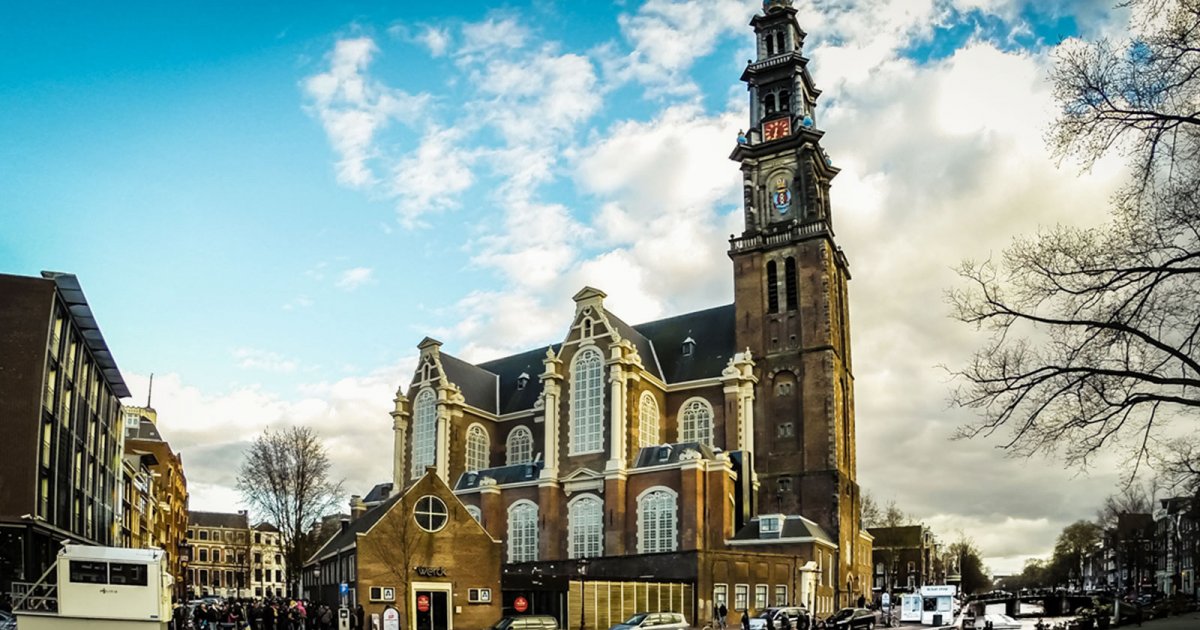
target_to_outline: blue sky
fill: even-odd
[[[118,7],[64,3],[5,3],[0,10],[0,272],[33,275],[46,268],[78,274],[119,365],[140,399],[151,371],[166,435],[184,452],[198,507],[231,510],[230,472],[244,443],[264,426],[300,421],[321,426],[351,487],[388,478],[390,452],[361,457],[361,444],[388,439],[390,394],[409,376],[417,342],[427,334],[441,338],[452,353],[478,360],[558,340],[575,290],[589,283],[608,291],[612,309],[634,322],[730,301],[731,283],[724,240],[740,221],[737,166],[725,159],[745,118],[745,87],[737,81],[752,44],[746,22],[758,3],[729,0],[582,2],[540,1],[525,3],[123,3]],[[1102,165],[1090,175],[1054,166],[1040,139],[1054,108],[1043,77],[1055,45],[1067,38],[1121,33],[1122,17],[1091,1],[930,0],[833,2],[797,2],[822,100],[817,119],[841,174],[833,189],[840,238],[852,261],[861,473],[865,485],[947,531],[1003,519],[995,505],[973,505],[959,489],[920,490],[922,475],[884,465],[896,426],[920,427],[910,448],[996,458],[989,444],[948,446],[945,438],[961,416],[944,408],[945,384],[931,367],[969,352],[973,337],[928,309],[952,281],[957,260],[1001,248],[1010,237],[1052,222],[1097,220],[1120,167]],[[1018,518],[1007,526],[1038,540],[1021,546],[1017,535],[983,540],[997,567],[1048,548],[1060,524],[1088,515],[1113,480],[1099,474],[1049,518]],[[1004,462],[979,483],[999,483],[1011,471]]]

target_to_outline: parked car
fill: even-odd
[[[16,630],[17,626],[15,617],[10,613],[4,611],[0,611],[0,630]]]
[[[656,613],[636,613],[622,623],[612,626],[609,630],[629,630],[653,628],[657,630],[685,630],[690,627],[683,614],[672,612],[660,612]]]
[[[558,623],[554,617],[547,615],[518,615],[504,617],[492,626],[492,630],[558,630]]]
[[[873,630],[877,622],[875,612],[862,608],[843,608],[827,619],[825,626],[830,630],[843,630],[860,629]]]
[[[777,630],[783,627],[782,618],[785,614],[789,619],[789,626],[794,629],[801,629],[809,627],[810,616],[804,607],[772,607],[764,610],[750,620],[750,630]]]

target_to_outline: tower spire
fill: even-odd
[[[152,398],[153,380],[155,374],[151,373],[149,379],[149,385],[148,390],[146,408],[152,408],[151,400]]]

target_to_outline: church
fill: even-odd
[[[740,164],[744,191],[744,231],[728,242],[735,289],[733,303],[632,326],[606,307],[603,290],[586,286],[573,296],[574,314],[560,342],[475,365],[455,357],[431,337],[420,342],[418,366],[410,382],[401,385],[394,400],[393,495],[432,474],[441,479],[464,509],[501,547],[500,603],[505,612],[554,614],[565,627],[607,628],[635,612],[681,611],[694,626],[712,622],[714,608],[724,603],[734,623],[743,611],[802,604],[822,618],[871,594],[871,537],[860,526],[860,490],[856,480],[854,400],[847,291],[849,262],[835,240],[829,185],[838,172],[822,148],[816,109],[819,94],[802,53],[805,36],[790,0],[768,0],[751,22],[758,50],[741,77],[749,89],[749,129],[739,135],[730,158]],[[400,594],[401,607],[422,603]]]

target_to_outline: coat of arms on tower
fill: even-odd
[[[773,202],[775,207],[780,214],[785,214],[789,211],[792,197],[791,192],[784,177],[778,177],[775,181],[774,192],[772,196]]]

